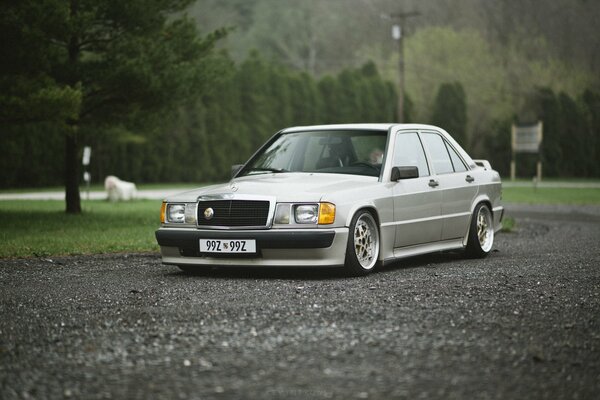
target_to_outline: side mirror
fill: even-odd
[[[391,181],[397,181],[403,179],[409,179],[418,178],[419,174],[418,167],[414,166],[402,166],[400,167],[393,167],[391,174]]]
[[[244,165],[242,164],[236,164],[231,166],[231,176],[232,178],[236,176],[238,172],[242,169]]]

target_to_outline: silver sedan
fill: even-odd
[[[161,225],[155,234],[161,249],[163,263],[175,265],[187,271],[206,266],[344,266],[350,275],[367,274],[377,266],[402,258],[439,251],[463,249],[469,257],[485,257],[491,252],[495,234],[500,228],[504,210],[501,204],[501,182],[499,174],[484,160],[473,160],[447,132],[435,126],[416,124],[347,124],[287,128],[277,133],[253,155],[245,165],[234,167],[233,178],[228,182],[182,193],[164,200],[161,211]]]

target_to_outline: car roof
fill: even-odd
[[[423,124],[413,124],[385,123],[358,123],[354,124],[336,124],[324,125],[302,126],[290,127],[282,130],[283,133],[322,130],[382,130],[386,131],[393,127],[397,127],[401,129],[431,129],[440,130],[440,128],[435,126]]]

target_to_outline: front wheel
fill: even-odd
[[[466,252],[468,256],[476,258],[482,258],[487,256],[491,252],[493,244],[494,238],[493,216],[488,206],[483,203],[479,203],[475,209],[472,216],[467,245]]]
[[[378,261],[380,246],[379,232],[376,221],[371,213],[365,210],[361,210],[355,214],[350,225],[349,237],[347,245],[345,266],[348,272],[353,275],[365,275],[374,269]]]

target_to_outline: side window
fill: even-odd
[[[431,161],[436,174],[442,174],[453,173],[454,169],[446,146],[441,136],[431,133],[423,133],[422,137],[432,159]]]
[[[450,155],[451,159],[454,169],[455,172],[462,172],[467,171],[467,169],[460,157],[458,155],[456,151],[447,143],[446,144],[447,148]]]
[[[425,155],[422,145],[417,133],[412,132],[410,133],[398,133],[396,139],[394,153],[393,166],[414,166],[418,167],[420,177],[425,176],[429,176],[430,174]]]

